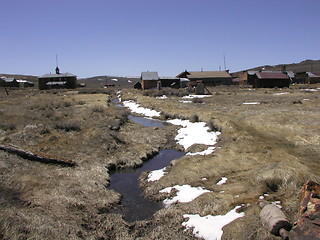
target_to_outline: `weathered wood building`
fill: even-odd
[[[0,86],[3,87],[19,87],[19,84],[15,78],[11,78],[1,77],[0,80]]]
[[[281,72],[277,72],[259,71],[255,73],[253,77],[253,82],[252,86],[255,88],[272,88],[277,87],[281,88],[285,87],[289,87],[290,83],[290,78],[285,74]]]
[[[180,78],[170,77],[160,77],[159,79],[161,83],[161,87],[178,88],[180,88]]]
[[[176,76],[179,78],[186,78],[190,80],[190,82],[201,82],[206,86],[228,85],[232,85],[232,78],[230,74],[226,71],[185,71]]]
[[[66,88],[73,89],[77,87],[77,76],[70,73],[61,73],[60,74],[59,69],[57,66],[56,71],[56,73],[54,74],[46,74],[38,78],[39,88],[41,90],[45,89],[60,88]]]
[[[300,72],[296,74],[297,83],[307,83],[309,84],[320,83],[320,72]]]
[[[156,72],[142,72],[141,75],[141,84],[142,90],[156,88],[158,87],[160,83],[158,73]]]

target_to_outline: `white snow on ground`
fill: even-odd
[[[150,109],[142,107],[140,107],[140,105],[131,100],[127,101],[125,101],[124,100],[123,105],[128,108],[133,112],[144,115],[145,116],[149,117],[153,117],[160,116],[160,112]]]
[[[164,176],[165,172],[163,171],[167,168],[165,166],[164,168],[157,170],[152,171],[149,173],[147,181],[156,181],[160,179]]]
[[[257,105],[261,103],[259,102],[245,102],[242,104],[247,105]]]
[[[227,182],[227,178],[226,177],[222,177],[221,180],[215,185],[222,185],[226,183]]]
[[[132,83],[132,81],[130,80],[127,81],[130,83]]]
[[[283,92],[281,93],[276,93],[272,95],[282,95],[289,94],[289,92]]]
[[[200,98],[210,97],[213,95],[190,95],[182,97],[183,99],[187,99]]]
[[[192,103],[192,101],[186,100],[182,100],[178,102],[185,103]]]
[[[111,79],[112,81],[116,81],[117,83],[118,79]]]
[[[317,89],[302,89],[299,91],[313,92],[315,92],[319,90]]]
[[[175,138],[179,144],[183,146],[186,149],[194,144],[196,144],[215,145],[217,141],[217,136],[221,134],[220,132],[209,132],[209,128],[205,126],[207,124],[204,122],[197,122],[193,123],[188,120],[175,119],[166,121],[174,125],[179,125],[183,127],[178,130],[178,134]]]
[[[185,155],[187,155],[191,156],[198,155],[208,155],[214,152],[215,148],[216,147],[207,147],[209,148],[201,152],[190,153],[190,152]]]
[[[219,215],[215,216],[209,215],[201,217],[199,214],[184,214],[183,217],[186,218],[190,218],[187,221],[182,223],[183,226],[186,227],[186,230],[194,228],[193,229],[193,233],[196,237],[205,239],[206,240],[220,240],[222,236],[223,233],[222,228],[236,219],[243,217],[246,214],[242,213],[244,212],[238,213],[235,211],[241,207],[242,206],[237,206],[226,214],[227,215]]]
[[[208,190],[204,189],[201,187],[192,187],[189,185],[176,185],[172,187],[168,187],[164,189],[160,190],[160,193],[170,193],[172,189],[178,190],[177,191],[177,195],[170,199],[166,199],[162,202],[167,206],[171,206],[170,205],[176,202],[190,202],[199,196],[207,192],[211,192]]]
[[[305,101],[310,101],[310,99],[302,99]]]
[[[161,96],[155,98],[157,99],[167,99],[167,96],[165,95]]]

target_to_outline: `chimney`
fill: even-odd
[[[56,67],[55,72],[56,70],[56,74],[60,74],[60,71],[58,67]]]

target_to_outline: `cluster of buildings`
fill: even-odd
[[[234,80],[240,85],[251,85],[255,88],[271,88],[278,87],[280,88],[285,87],[289,87],[290,84],[297,83],[309,84],[320,83],[320,73],[314,72],[305,72],[295,73],[292,71],[285,71],[285,67],[282,71],[266,71],[262,70],[258,71],[244,71]]]
[[[148,89],[167,87],[174,88],[195,87],[201,83],[204,86],[233,85],[251,85],[255,88],[272,88],[276,87],[280,88],[287,87],[293,83],[307,83],[311,84],[316,83],[320,83],[320,73],[312,72],[305,72],[295,73],[292,71],[286,71],[284,65],[282,71],[266,71],[262,69],[258,71],[245,71],[238,73],[230,74],[228,70],[224,71],[183,71],[175,77],[159,77],[158,72],[142,72],[141,75],[140,80],[134,84],[134,88],[145,90]],[[77,87],[77,76],[70,73],[61,73],[57,66],[54,73],[46,74],[38,78],[38,85],[40,90],[49,89],[64,88],[73,89]],[[0,77],[0,87],[34,87],[34,82],[12,78]]]

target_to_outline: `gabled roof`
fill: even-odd
[[[141,80],[159,80],[159,77],[157,72],[142,72],[141,75]]]
[[[183,75],[185,73],[189,79],[198,79],[215,78],[232,78],[230,74],[225,71],[188,71],[184,72],[183,72],[177,76]]]
[[[8,83],[16,81],[16,79],[14,78],[10,78],[2,77],[4,78],[0,78],[5,82]]]
[[[53,74],[52,74],[51,73],[49,74],[42,75],[42,76],[38,78],[54,78],[69,77],[75,77],[77,76],[70,73]]]
[[[318,72],[307,72],[308,77],[320,77],[320,73]]]
[[[287,75],[281,72],[270,72],[266,71],[264,72],[256,72],[256,77],[257,75],[258,79],[289,79]]]

